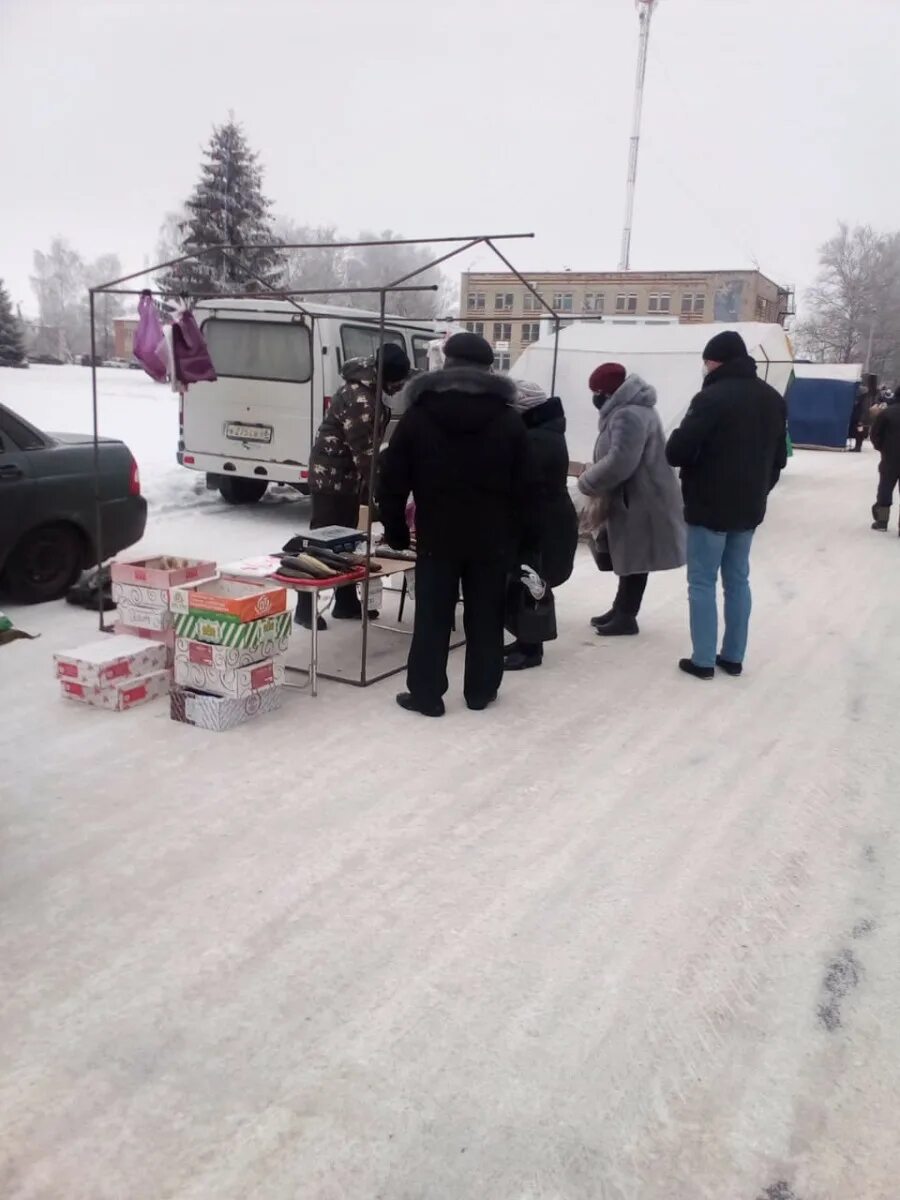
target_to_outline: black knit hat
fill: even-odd
[[[488,369],[494,364],[494,353],[489,343],[482,336],[469,332],[460,332],[451,336],[444,344],[443,350],[445,359],[454,360],[459,363],[473,365]]]
[[[407,355],[402,347],[394,343],[386,342],[380,350],[382,361],[382,378],[385,383],[396,383],[406,379],[410,372],[411,366]]]
[[[707,344],[703,352],[703,360],[708,362],[725,363],[743,357],[748,357],[747,347],[741,335],[734,331],[724,331],[715,335]]]

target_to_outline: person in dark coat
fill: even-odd
[[[558,397],[549,397],[539,385],[516,379],[517,394],[514,406],[524,422],[527,432],[535,512],[536,544],[522,547],[521,562],[533,567],[551,590],[567,581],[572,572],[578,540],[578,519],[568,488],[569,457],[565,434],[566,422],[562,402]],[[543,657],[542,643],[527,643],[517,640],[507,648],[505,666],[507,672],[541,666]]]
[[[466,642],[464,693],[469,709],[482,710],[496,699],[502,676],[506,581],[520,545],[531,537],[527,434],[514,405],[516,386],[505,376],[492,374],[493,352],[486,340],[472,333],[457,333],[444,343],[445,368],[418,376],[406,389],[408,407],[384,452],[377,496],[387,542],[397,549],[410,545],[405,513],[410,492],[415,502],[417,549],[415,621],[407,675],[408,691],[396,697],[400,707],[432,717],[443,716],[449,642],[461,583],[463,595]]]
[[[701,392],[694,397],[683,422],[670,436],[666,454],[671,465],[680,468],[685,518],[688,528],[687,546],[690,623],[693,651],[691,658],[680,660],[680,669],[700,679],[713,679],[716,664],[729,675],[740,676],[747,644],[751,602],[748,560],[755,531],[765,518],[768,496],[787,463],[786,406],[779,392],[758,378],[756,365],[738,332],[726,331],[712,337],[703,352],[705,378]],[[717,655],[717,619],[716,580],[721,570],[725,602],[725,628],[721,653]]]
[[[614,570],[620,580],[611,611],[591,620],[598,637],[638,635],[638,617],[649,573],[680,568],[685,563],[685,535],[677,478],[665,458],[665,433],[656,409],[657,391],[636,374],[628,375],[620,363],[604,363],[593,372],[588,383],[600,414],[593,461],[577,482],[581,494],[602,502],[606,517],[594,540],[595,561],[601,570]]]
[[[318,430],[310,456],[309,483],[312,506],[310,529],[336,525],[356,529],[359,522],[360,504],[367,501],[375,433],[386,430],[388,414],[382,405],[380,413],[376,408],[378,354],[372,357],[348,359],[341,371],[344,382],[337,390]],[[382,349],[382,391],[389,395],[399,391],[410,373],[410,362],[403,348],[393,343],[385,343]],[[333,610],[335,619],[361,619],[361,605],[354,585],[336,589]],[[298,596],[297,623],[309,626],[312,613],[312,596],[302,592]],[[319,618],[321,629],[325,623]]]
[[[895,488],[900,487],[900,387],[898,387],[884,408],[877,414],[873,422],[870,435],[873,447],[880,453],[879,482],[876,502],[872,509],[873,529],[885,531],[888,527]]]
[[[848,439],[854,443],[852,448],[854,452],[861,453],[863,443],[868,435],[871,421],[870,410],[872,401],[869,390],[866,385],[861,383],[858,387],[851,413],[848,432]]]

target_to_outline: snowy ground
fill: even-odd
[[[745,679],[702,684],[678,675],[674,662],[687,648],[683,576],[653,578],[638,639],[606,643],[590,635],[588,617],[606,607],[610,587],[584,559],[559,598],[561,634],[541,670],[508,679],[494,710],[469,714],[458,695],[459,655],[448,717],[430,723],[397,710],[390,682],[364,692],[325,683],[318,701],[293,691],[280,714],[221,736],[170,723],[163,701],[119,716],[59,701],[49,655],[91,636],[91,617],[64,604],[16,612],[17,621],[43,638],[0,648],[0,753],[4,818],[0,960],[3,964],[0,1194],[9,1200],[246,1200],[895,1200],[899,1193],[900,809],[897,804],[900,539],[868,531],[876,456],[797,453],[756,546],[752,656]],[[306,512],[303,501],[228,511],[174,464],[175,402],[136,374],[104,373],[103,431],[123,434],[139,457],[153,506],[147,546],[234,556],[266,548]],[[86,429],[88,373],[76,367],[0,374],[0,398],[40,424]]]

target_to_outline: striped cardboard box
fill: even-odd
[[[232,616],[195,610],[188,613],[175,615],[174,621],[176,637],[190,640],[243,649],[255,649],[269,641],[276,642],[291,635],[292,613],[285,612],[248,622],[242,622]]]

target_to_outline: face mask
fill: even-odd
[[[595,408],[599,411],[604,407],[608,399],[607,395],[601,394],[595,394],[592,401]]]

